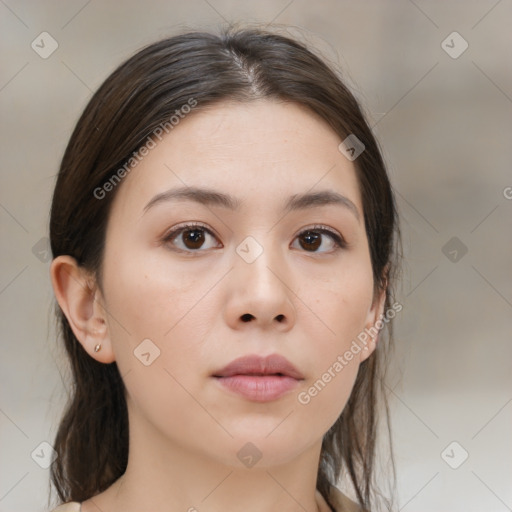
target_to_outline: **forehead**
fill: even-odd
[[[354,165],[337,149],[342,139],[321,119],[301,105],[264,99],[247,102],[222,102],[202,109],[200,105],[176,124],[173,129],[154,145],[142,159],[125,177],[116,195],[116,209],[139,211],[141,215],[145,205],[154,195],[177,186],[201,186],[221,191],[240,199],[243,205],[251,206],[251,198],[259,198],[258,207],[264,205],[270,208],[285,196],[318,190],[332,189],[350,198],[362,213],[362,208]]]

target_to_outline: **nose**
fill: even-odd
[[[232,329],[250,329],[257,326],[265,330],[276,329],[283,332],[291,329],[295,322],[294,294],[292,289],[290,273],[286,267],[284,259],[269,249],[264,249],[262,253],[251,263],[235,252],[233,266],[227,277],[229,281],[226,304],[224,312],[226,322]]]

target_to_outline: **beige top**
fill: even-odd
[[[350,499],[335,487],[331,486],[331,491],[332,493],[331,498],[337,512],[364,512],[364,509],[362,508],[356,503]],[[81,512],[81,503],[77,502],[69,502],[59,506],[50,512]]]
[[[335,512],[367,512],[366,510],[343,494],[340,490],[333,486],[330,487],[331,491],[330,498],[335,508]]]

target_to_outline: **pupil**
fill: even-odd
[[[197,248],[201,246],[204,240],[204,235],[201,229],[194,229],[192,230],[187,230],[183,233],[185,233],[185,237],[187,241],[191,240],[192,246],[191,248]],[[190,234],[195,232],[195,236]]]
[[[311,244],[314,244],[314,249],[318,248],[320,244],[318,242],[320,238],[320,235],[312,232],[306,232],[306,233],[303,238],[307,240],[306,244],[307,243],[311,248]]]

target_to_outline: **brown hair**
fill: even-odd
[[[103,83],[88,103],[73,132],[63,156],[53,196],[50,219],[50,238],[53,257],[70,254],[85,269],[93,273],[101,290],[101,272],[107,222],[112,201],[121,184],[99,200],[93,192],[103,186],[137,151],[151,134],[192,97],[200,107],[224,100],[247,101],[257,98],[276,98],[304,106],[325,120],[342,139],[353,133],[366,148],[354,161],[361,193],[374,280],[374,292],[386,290],[385,311],[391,306],[393,285],[398,267],[399,230],[393,194],[381,153],[356,99],[331,67],[295,39],[265,30],[229,27],[219,35],[202,32],[189,32],[158,41],[142,49],[118,67]],[[72,372],[71,393],[54,441],[58,456],[51,467],[51,479],[62,501],[83,501],[105,490],[125,472],[128,459],[128,419],[124,385],[116,363],[103,364],[90,357],[75,337],[62,310],[56,305],[57,318]],[[324,436],[318,473],[317,488],[328,502],[330,485],[335,485],[343,472],[349,476],[359,503],[369,510],[374,506],[377,493],[374,481],[377,429],[381,404],[387,424],[391,451],[390,468],[395,479],[394,459],[392,455],[390,421],[384,379],[392,338],[392,324],[389,320],[385,341],[382,330],[377,348],[360,366],[351,395],[340,417]]]

